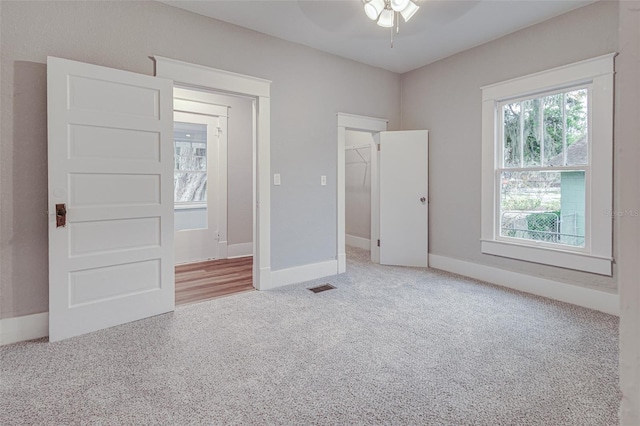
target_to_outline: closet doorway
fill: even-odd
[[[175,160],[174,183],[175,254],[176,258],[175,279],[176,305],[204,301],[219,297],[253,290],[253,221],[252,206],[253,172],[253,100],[249,98],[186,88],[175,87],[174,92],[174,150]]]
[[[370,258],[373,263],[404,266],[428,267],[428,130],[386,131],[387,120],[338,112],[337,144],[337,246],[338,274],[346,271],[347,241],[366,247],[366,236],[352,235],[366,218],[366,203],[359,206],[360,213],[352,217],[353,222],[348,231],[346,223],[347,187],[353,192],[357,186],[362,195],[366,194],[367,178],[357,171],[350,172],[352,184],[347,183],[347,152],[356,150],[356,158],[351,153],[349,162],[357,164],[361,153],[356,149],[370,144],[374,148],[367,162],[363,154],[359,161],[370,168],[370,232],[369,236]],[[354,176],[362,176],[364,185],[358,183]]]
[[[356,253],[361,256],[371,257],[370,253],[372,241],[371,225],[372,181],[372,155],[377,155],[377,150],[372,132],[352,130],[346,130],[345,135],[345,245],[352,250],[347,249],[347,256]]]

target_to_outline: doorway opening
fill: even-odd
[[[337,253],[339,274],[346,271],[347,210],[346,206],[347,184],[353,177],[347,175],[347,148],[353,148],[358,153],[358,147],[375,146],[374,151],[367,162],[363,154],[358,155],[371,170],[370,191],[370,257],[372,262],[388,265],[428,267],[428,130],[386,131],[387,120],[338,113],[337,146]],[[353,220],[352,231],[365,213],[361,211]],[[350,233],[350,243],[359,242],[366,247],[366,239],[354,239]],[[368,192],[353,181],[350,185],[358,185],[362,196]],[[350,158],[357,161],[357,157],[349,154]],[[355,141],[350,146],[349,141]]]
[[[175,167],[174,176],[175,276],[176,304],[192,303],[253,290],[253,240],[254,217],[252,213],[253,165],[253,99],[249,98],[179,87],[174,87],[174,143]]]
[[[387,129],[387,120],[375,118],[339,113],[338,117],[337,160],[337,245],[338,273],[346,272],[346,250],[347,238],[350,245],[365,247],[369,246],[371,262],[379,263],[379,250],[377,243],[379,236],[378,183],[378,165],[377,146],[379,142],[378,133]],[[347,197],[349,197],[349,228],[347,228]],[[366,229],[367,222],[369,226],[368,233]],[[370,218],[364,218],[368,214]]]
[[[261,290],[271,288],[270,247],[270,103],[270,81],[263,79],[161,57],[155,55],[155,76],[173,80],[175,86],[192,89],[202,92],[217,93],[250,99],[252,116],[252,133],[251,204],[250,213],[252,218],[250,251],[252,255],[252,284],[255,289]],[[233,257],[232,245],[227,245],[227,257]],[[247,249],[249,243],[237,249]]]
[[[364,131],[350,130],[345,131],[345,241],[347,257],[352,256],[371,258],[371,245],[377,241],[372,238],[371,220],[372,214],[372,166],[375,160],[371,158],[377,155],[377,151],[373,133]]]

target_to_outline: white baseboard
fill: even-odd
[[[226,259],[228,256],[228,248],[227,241],[219,241],[218,244],[218,259]]]
[[[48,312],[4,319],[0,319],[0,346],[18,342],[30,340],[48,336],[49,330],[49,316]]]
[[[370,250],[371,246],[370,245],[371,243],[370,239],[368,239],[347,234],[345,236],[345,244],[351,246],[367,250]]]
[[[253,273],[254,275],[254,287],[258,290],[266,290],[272,288],[271,282],[271,271],[270,267],[267,267],[259,269],[256,268],[255,261],[254,263]],[[259,281],[259,285],[256,285],[256,273],[258,274],[260,279]]]
[[[270,288],[275,288],[291,284],[312,280],[337,274],[337,260],[330,260],[328,261],[305,265],[276,271],[271,271],[271,283]],[[269,288],[261,288],[261,290]]]
[[[619,316],[620,308],[619,295],[573,285],[502,269],[438,255],[429,254],[429,267],[454,273],[521,291],[580,306]]]
[[[243,243],[239,244],[232,244],[227,246],[227,257],[230,258],[245,257],[253,255],[253,243]]]
[[[337,262],[338,268],[338,273],[345,273],[346,271],[346,253],[339,253],[337,257],[338,263]]]

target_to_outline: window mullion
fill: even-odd
[[[543,166],[545,165],[544,150],[544,102],[543,98],[539,98],[538,101],[539,114],[539,118],[538,122],[539,130],[540,160],[540,165]]]
[[[567,165],[567,153],[566,130],[566,94],[564,91],[562,94],[562,146],[563,160],[562,165],[565,166]]]
[[[519,120],[520,118],[519,135],[519,141],[520,167],[524,167],[524,106],[522,101],[519,102],[520,108],[520,113]]]

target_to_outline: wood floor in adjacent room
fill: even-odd
[[[175,266],[176,305],[192,303],[243,292],[254,290],[252,282],[252,274],[253,258],[249,256],[240,258],[215,260]]]

